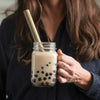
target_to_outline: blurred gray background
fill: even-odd
[[[0,20],[0,24],[1,22],[6,16],[3,14],[1,14],[2,13],[8,8],[11,7],[14,11],[17,7],[16,3],[17,5],[16,0],[0,0]],[[100,0],[96,0],[97,3],[100,7]]]

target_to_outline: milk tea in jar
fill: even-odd
[[[31,81],[34,86],[38,87],[53,86],[54,86],[56,82],[56,78],[57,64],[57,57],[56,48],[56,44],[53,42],[43,42],[41,43],[43,47],[41,51],[41,49],[39,45],[40,45],[39,42],[34,42],[33,50],[32,54],[31,65]]]

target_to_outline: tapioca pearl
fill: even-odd
[[[54,73],[57,73],[55,72],[57,71],[53,70]]]
[[[52,73],[49,73],[50,76],[52,76]]]
[[[54,65],[57,66],[57,63]]]
[[[39,78],[37,79],[40,81],[43,79]]]
[[[55,82],[56,82],[56,78],[53,78],[52,81]]]
[[[50,65],[46,64],[47,67]]]
[[[43,65],[41,68],[42,69],[44,69]]]
[[[36,74],[33,76],[38,77],[38,75]]]
[[[45,78],[44,76],[43,80],[47,80],[46,76]]]
[[[39,71],[36,72],[39,73]]]
[[[36,82],[36,79],[32,79],[33,82]]]
[[[41,71],[42,74],[44,74],[44,71]]]
[[[51,64],[51,62],[48,63]]]
[[[49,85],[49,82],[46,82],[46,85]]]
[[[43,86],[44,84],[42,81],[41,85]]]
[[[48,77],[49,81],[51,78],[52,77]]]
[[[48,76],[48,73],[45,73],[45,76]]]

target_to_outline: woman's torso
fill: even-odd
[[[18,63],[17,58],[17,51],[14,49],[8,46],[14,43],[14,36],[15,28],[14,19],[7,19],[5,20],[5,24],[2,28],[2,30],[6,30],[2,32],[3,36],[4,37],[0,40],[4,42],[5,40],[5,48],[7,45],[7,47],[4,53],[6,52],[7,58],[9,59],[5,59],[5,61],[7,64],[7,71],[6,88],[6,92],[8,96],[8,100],[42,100],[40,99],[45,100],[92,100],[82,92],[81,91],[78,87],[71,83],[61,84],[57,81],[56,85],[53,87],[46,87],[38,88],[40,87],[35,87],[32,85],[30,80],[31,76],[31,64],[30,64],[27,66],[22,66]],[[74,56],[75,50],[70,44],[71,42],[67,32],[66,33],[65,24],[65,18],[64,18],[59,27],[56,33],[56,35],[54,39],[54,43],[55,41],[57,45],[57,49],[61,49],[64,53],[70,56]],[[47,40],[46,34],[43,28],[43,26],[41,22],[40,21],[39,27],[41,39],[44,42],[48,41]],[[95,73],[97,73],[98,72],[96,66],[94,62],[90,62],[86,68],[87,70],[92,71]],[[91,69],[91,65],[92,63],[93,67]]]

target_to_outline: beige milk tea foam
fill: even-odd
[[[43,52],[36,51],[32,53],[32,67],[31,72],[32,70],[32,76],[31,81],[34,86],[51,86],[55,85],[56,81],[56,77],[57,63],[57,53],[55,51],[49,52],[45,52],[47,51]]]

